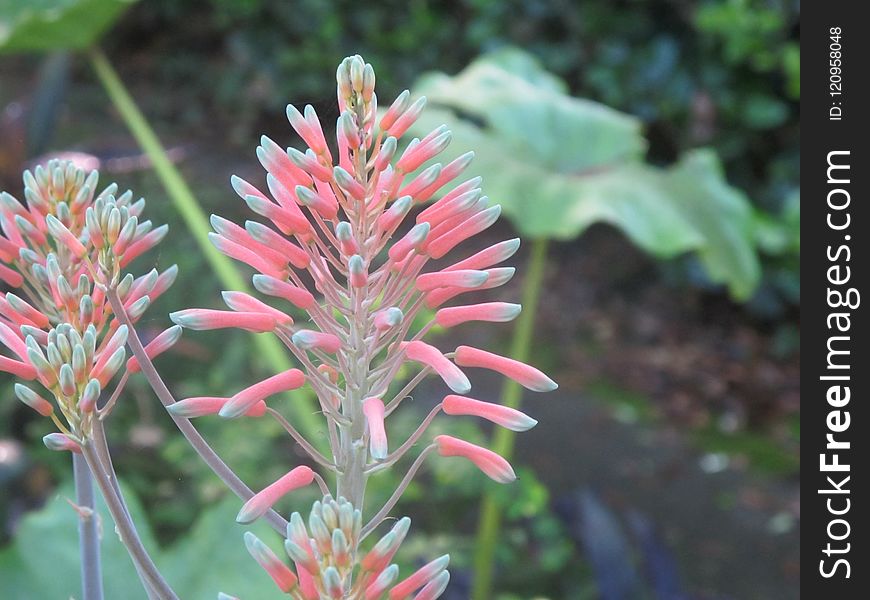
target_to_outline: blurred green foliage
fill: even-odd
[[[760,270],[754,246],[752,211],[747,198],[723,179],[721,166],[714,153],[704,150],[689,151],[670,169],[653,168],[644,161],[646,142],[636,120],[601,104],[568,96],[562,82],[547,72],[529,55],[517,49],[505,49],[479,58],[453,78],[439,72],[423,77],[413,90],[427,97],[431,106],[409,130],[420,139],[442,122],[448,124],[453,133],[453,142],[439,159],[445,162],[473,149],[477,155],[467,174],[483,176],[488,193],[499,202],[519,233],[527,238],[572,239],[597,222],[605,222],[623,231],[632,241],[655,256],[665,258],[696,250],[711,280],[727,284],[734,298],[746,300],[757,286]]]
[[[69,50],[86,48],[93,44],[101,34],[113,24],[120,15],[134,0],[0,0],[0,52]]]
[[[798,187],[800,62],[798,39],[799,2],[791,0],[583,0],[462,0],[361,3],[348,0],[281,2],[269,0],[199,0],[181,3],[170,0],[157,0],[135,6],[109,39],[113,55],[133,54],[153,85],[174,91],[173,103],[157,107],[166,119],[198,128],[208,121],[221,121],[230,136],[247,144],[263,126],[278,128],[285,103],[315,103],[326,121],[335,117],[333,79],[324,77],[346,54],[361,53],[377,68],[380,100],[385,104],[426,70],[455,74],[482,53],[509,46],[520,47],[535,56],[545,69],[564,81],[570,94],[597,101],[638,118],[649,142],[648,159],[654,164],[671,164],[687,151],[705,145],[716,151],[728,182],[746,192],[763,220],[780,221]],[[779,314],[797,302],[795,294],[765,280],[762,288]],[[764,264],[765,278],[773,272]]]
[[[134,495],[127,489],[125,494],[140,535],[168,580],[182,598],[216,598],[219,591],[230,591],[252,598],[267,598],[276,591],[272,580],[249,556],[242,541],[244,530],[252,530],[278,552],[281,547],[277,536],[264,522],[243,528],[233,522],[238,509],[237,500],[228,498],[210,507],[199,515],[192,525],[189,536],[168,548],[158,549],[142,510]],[[39,598],[72,598],[78,596],[80,588],[78,554],[77,514],[68,499],[76,497],[70,485],[59,488],[42,510],[30,513],[23,519],[13,544],[0,552],[0,579],[3,583],[4,598],[12,600]],[[106,598],[145,599],[147,594],[139,587],[136,571],[119,538],[112,530],[110,517],[100,498],[97,508],[103,529],[102,547],[104,581]],[[49,567],[51,576],[46,576]]]

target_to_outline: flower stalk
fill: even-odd
[[[81,564],[82,596],[83,600],[103,600],[103,589],[98,516],[96,510],[92,474],[83,455],[72,453],[77,510],[79,514],[79,544]]]
[[[249,208],[265,221],[247,221],[243,227],[213,215],[211,241],[220,252],[253,268],[252,285],[267,298],[263,300],[235,292],[222,293],[228,310],[193,308],[170,314],[176,325],[197,330],[236,328],[274,334],[298,362],[300,372],[317,397],[329,436],[331,458],[317,451],[309,440],[273,407],[257,408],[267,400],[275,376],[238,392],[213,412],[225,418],[250,418],[266,413],[277,419],[310,458],[312,465],[335,475],[335,491],[313,506],[309,519],[310,536],[301,534],[297,512],[287,527],[287,551],[297,570],[288,569],[249,535],[246,547],[285,593],[308,599],[326,598],[345,599],[398,597],[437,598],[450,579],[442,567],[410,580],[407,594],[392,593],[399,571],[390,563],[410,523],[404,518],[365,555],[359,544],[393,512],[406,488],[432,454],[466,459],[497,483],[509,483],[516,478],[510,463],[493,451],[444,434],[426,441],[430,424],[441,415],[479,417],[520,432],[536,423],[518,410],[452,394],[428,414],[408,439],[390,451],[389,418],[426,377],[437,374],[454,394],[469,394],[472,384],[463,368],[495,370],[532,391],[550,391],[557,386],[547,375],[519,361],[468,346],[445,352],[423,340],[435,325],[454,327],[470,321],[509,322],[519,315],[520,306],[501,302],[444,307],[456,296],[500,287],[513,276],[513,267],[497,267],[517,250],[518,240],[503,241],[461,261],[430,267],[494,224],[501,210],[481,194],[479,178],[472,178],[447,191],[442,191],[468,167],[472,152],[445,165],[435,162],[452,137],[445,126],[400,148],[398,141],[426,104],[404,92],[383,116],[378,114],[374,70],[357,55],[343,60],[337,72],[338,117],[335,149],[329,147],[314,108],[287,106],[288,122],[307,145],[307,150],[285,149],[264,135],[256,154],[266,171],[266,192],[235,176],[232,187]],[[308,465],[299,465],[248,500],[238,515],[239,522],[249,522],[296,488],[315,482]],[[388,501],[367,519],[366,489],[369,478],[407,459],[418,444],[422,446]],[[323,521],[340,509],[360,516],[359,531],[330,539]],[[190,398],[169,409],[199,416],[211,413],[203,399]],[[307,313],[307,321],[291,318],[280,302]],[[415,373],[406,385],[397,381],[397,375],[405,365]],[[416,318],[425,310],[439,311],[418,330]],[[418,208],[435,195],[441,197],[426,209]],[[403,221],[412,215],[415,223],[403,227]],[[360,569],[351,568],[357,555]]]

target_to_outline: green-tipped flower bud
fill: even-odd
[[[96,407],[96,403],[99,398],[101,391],[100,383],[95,379],[91,379],[86,386],[78,403],[78,409],[84,413],[93,411]]]
[[[70,397],[74,396],[77,390],[75,376],[72,367],[68,364],[63,364],[60,369],[58,375],[58,379],[61,391],[65,396]]]

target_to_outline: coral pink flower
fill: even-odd
[[[413,341],[409,342],[402,342],[401,346],[409,359],[425,364],[437,372],[451,389],[458,393],[465,393],[471,390],[471,383],[462,371],[434,347],[421,341]]]
[[[447,395],[442,402],[444,413],[450,415],[467,415],[481,417],[508,429],[519,432],[528,430],[536,425],[537,421],[517,410],[509,407],[477,400],[457,395]]]
[[[232,327],[275,334],[296,361],[321,406],[331,456],[324,456],[294,430],[291,434],[318,464],[336,473],[336,500],[315,504],[309,524],[315,552],[308,556],[308,536],[291,523],[286,548],[297,567],[302,597],[307,597],[310,579],[313,598],[355,589],[357,595],[384,596],[398,574],[389,564],[408,528],[404,520],[361,558],[357,572],[347,564],[358,533],[335,525],[332,505],[362,506],[368,475],[391,466],[416,449],[440,411],[434,409],[409,439],[389,453],[386,421],[423,379],[434,371],[455,394],[467,394],[472,383],[460,367],[465,365],[493,369],[541,391],[556,388],[538,369],[464,346],[446,355],[423,339],[434,326],[455,327],[470,321],[505,322],[518,316],[520,305],[493,301],[454,307],[446,304],[461,294],[499,288],[511,279],[516,269],[500,265],[517,251],[519,239],[503,241],[482,250],[472,247],[476,236],[495,224],[502,208],[482,194],[480,177],[460,179],[474,156],[471,151],[449,162],[438,160],[453,136],[444,125],[417,139],[402,139],[425,106],[426,101],[404,92],[379,116],[373,68],[357,56],[344,59],[337,71],[338,114],[334,144],[328,143],[313,108],[287,107],[287,120],[308,148],[286,148],[263,136],[256,156],[264,168],[265,187],[233,176],[232,188],[259,218],[239,226],[215,216],[213,241],[221,251],[248,266],[253,285],[264,300],[233,292],[223,294],[231,312],[195,309],[173,313],[173,322],[195,329]],[[508,482],[516,478],[509,464],[493,452],[448,436],[438,436],[414,461],[399,490],[377,514],[372,529],[388,514],[423,460],[433,452],[467,458],[498,482]],[[441,406],[447,414],[477,416],[518,431],[534,426],[534,420],[518,411],[451,394]],[[398,597],[437,598],[450,579],[440,561],[399,585]],[[238,416],[264,400],[261,394],[244,391],[218,409],[222,416]],[[403,387],[395,385],[397,376],[410,368],[412,379]],[[429,323],[419,323],[427,308],[439,310]],[[451,265],[439,262],[449,254],[461,255]],[[270,310],[275,298],[293,305]]]
[[[370,447],[372,457],[377,460],[382,460],[386,458],[388,450],[388,442],[384,424],[385,409],[382,401],[377,398],[369,398],[363,402],[362,410],[366,418],[370,436]]]
[[[174,415],[186,418],[194,418],[209,415],[218,414],[230,399],[221,397],[192,397],[177,402],[168,407],[167,410]],[[265,402],[261,400],[254,404],[244,412],[244,416],[259,417],[265,414],[267,406]]]
[[[559,387],[554,381],[537,369],[518,361],[482,350],[467,346],[461,346],[456,349],[455,363],[461,366],[484,368],[496,371],[516,381],[525,387],[533,391],[544,392],[551,391]]]
[[[170,317],[174,323],[189,329],[200,330],[206,330],[226,328],[239,328],[254,332],[273,331],[277,324],[276,320],[273,316],[259,312],[239,312],[208,309],[188,309],[171,313]]]
[[[282,592],[287,593],[297,587],[298,579],[291,569],[284,564],[268,547],[252,533],[246,532],[244,537],[246,546],[251,555],[270,576]]]
[[[255,405],[266,398],[275,394],[299,388],[305,383],[305,376],[303,372],[297,369],[290,369],[268,378],[241,391],[234,395],[219,411],[220,416],[227,418],[234,418],[244,414]]]
[[[279,499],[294,490],[311,484],[314,479],[314,474],[311,468],[303,465],[295,468],[282,477],[259,492],[246,502],[238,514],[236,520],[240,523],[250,523],[267,512]]]
[[[501,302],[491,302],[474,305],[459,306],[440,309],[436,314],[435,319],[438,324],[444,327],[453,327],[469,321],[507,322],[516,318],[521,310],[521,305]]]
[[[503,458],[494,452],[471,443],[446,435],[438,435],[434,440],[440,455],[448,457],[459,456],[471,461],[482,471],[493,480],[500,483],[507,483],[515,480],[516,476],[510,464]]]
[[[389,595],[389,600],[404,600],[417,590],[427,584],[445,571],[449,563],[449,555],[444,555],[428,563],[419,569],[414,573],[391,589]]]

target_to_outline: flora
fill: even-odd
[[[210,467],[244,501],[236,521],[245,524],[264,517],[282,534],[292,567],[250,532],[243,537],[247,549],[283,593],[301,599],[438,598],[448,585],[447,556],[439,557],[403,579],[392,561],[411,525],[407,517],[399,518],[373,545],[366,541],[393,512],[406,487],[431,454],[468,460],[494,481],[507,484],[516,478],[511,465],[495,452],[448,435],[426,436],[429,425],[440,415],[478,417],[515,431],[528,430],[536,421],[517,410],[473,398],[467,368],[493,370],[536,392],[554,390],[557,384],[535,367],[465,344],[445,353],[424,339],[434,326],[451,328],[469,321],[506,322],[518,316],[521,306],[503,302],[461,304],[463,294],[502,286],[513,277],[514,267],[502,266],[519,248],[519,240],[508,240],[468,254],[471,239],[495,223],[501,208],[482,194],[479,177],[455,183],[474,156],[469,152],[444,165],[435,161],[452,139],[444,125],[420,139],[402,140],[425,106],[425,97],[413,100],[406,90],[384,111],[378,112],[374,69],[356,55],[343,60],[337,71],[338,118],[335,145],[329,145],[313,107],[287,107],[287,120],[308,147],[304,152],[263,137],[256,155],[266,171],[265,188],[234,177],[231,186],[258,219],[239,224],[213,215],[211,240],[218,250],[256,270],[251,280],[261,298],[237,290],[222,293],[227,309],[189,308],[169,315],[175,325],[144,347],[133,326],[151,301],[173,282],[175,268],[135,278],[123,271],[133,259],[160,241],[167,230],[138,221],[145,204],[111,187],[95,195],[96,174],[87,175],[68,164],[53,163],[25,175],[25,205],[5,194],[0,208],[2,279],[23,290],[30,302],[10,292],[0,304],[0,339],[14,356],[0,358],[0,369],[42,385],[54,404],[30,387],[15,388],[22,401],[56,422],[59,432],[46,437],[48,447],[82,455],[92,471],[150,594],[163,599],[176,597],[138,540],[115,481],[102,429],[129,376],[141,370],[184,435]],[[174,398],[151,361],[177,341],[182,328],[198,330],[234,328],[277,336],[298,365],[240,390],[230,397]],[[188,420],[213,415],[231,420],[270,415],[309,454],[311,465],[290,465],[287,474],[256,494],[240,481],[200,436]],[[323,453],[269,403],[274,395],[307,385],[316,393],[328,434],[328,453]],[[450,391],[406,440],[389,440],[389,418],[430,374],[439,377]],[[383,470],[409,462],[402,481],[384,505],[371,510],[366,504],[366,482]],[[304,517],[298,511],[285,520],[271,508],[284,495],[306,485],[318,485],[324,495]],[[133,355],[111,393],[103,393],[124,364],[126,343]],[[415,373],[406,383],[397,379],[403,367]],[[435,314],[421,325],[420,315]],[[58,406],[66,423],[53,413]]]

